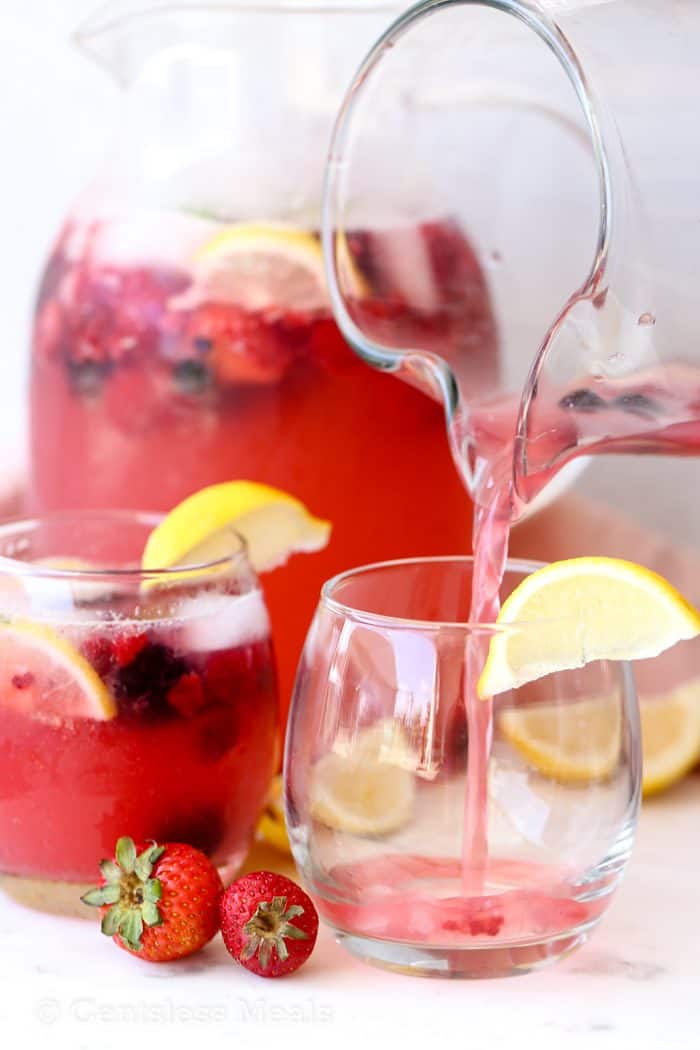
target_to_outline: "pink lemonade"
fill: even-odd
[[[100,858],[112,855],[116,839],[127,833],[136,840],[184,841],[204,850],[226,875],[234,872],[247,852],[278,758],[277,684],[268,621],[262,594],[250,570],[199,572],[196,580],[144,585],[132,570],[65,576],[31,562],[4,563],[0,583],[0,743],[0,882],[23,899],[35,892],[39,907],[75,906],[78,897],[72,884],[63,895],[54,884],[90,883]],[[36,542],[33,524],[4,526],[1,548],[6,557]],[[79,521],[58,518],[62,545],[70,551],[70,531],[80,547]],[[115,528],[126,534],[123,518],[116,522],[100,517],[96,527],[116,549]]]
[[[542,385],[530,414],[526,446],[515,437],[519,401],[512,399],[481,406],[473,413],[471,440],[480,484],[476,492],[473,543],[475,562],[470,620],[474,623],[494,623],[500,608],[499,594],[508,553],[511,526],[565,465],[578,456],[621,453],[695,455],[700,451],[700,376],[691,370],[677,365],[636,376],[631,380],[600,380],[561,391]],[[565,929],[589,923],[603,910],[600,898],[586,903],[567,898],[566,879],[561,871],[540,871],[541,891],[518,891],[518,883],[532,884],[532,872],[519,872],[516,864],[503,879],[508,862],[491,860],[488,848],[488,769],[493,729],[493,700],[477,700],[476,684],[486,656],[487,644],[478,640],[469,645],[465,702],[469,739],[476,742],[468,762],[461,885],[471,908],[476,901],[489,902],[498,935],[510,939],[514,932],[529,930],[542,938],[555,937]],[[487,896],[490,886],[510,886],[493,901]],[[563,924],[565,901],[570,909]]]

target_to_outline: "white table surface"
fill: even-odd
[[[219,938],[189,962],[157,966],[137,961],[102,938],[93,922],[39,915],[0,897],[0,1046],[70,1048],[205,1046],[250,1047],[377,1047],[486,1050],[525,1048],[548,1050],[689,1050],[700,1046],[700,777],[695,776],[661,799],[645,805],[635,851],[626,878],[600,928],[584,948],[552,969],[518,978],[472,982],[431,980],[395,975],[363,965],[345,953],[324,929],[309,964],[293,978],[265,982],[232,963]]]

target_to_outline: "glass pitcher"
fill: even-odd
[[[512,471],[514,504],[521,514],[553,477],[583,470],[586,453],[642,452],[681,455],[698,453],[700,398],[696,280],[700,183],[696,175],[700,150],[698,46],[700,39],[700,9],[689,0],[541,0],[424,0],[390,25],[366,58],[346,96],[335,130],[328,168],[324,226],[334,312],[347,339],[366,361],[421,388],[444,405],[454,457],[471,492],[488,483],[484,462],[503,449],[504,469]],[[402,254],[405,295],[418,311],[428,302],[420,285],[421,255],[403,236],[408,225],[446,214],[471,245],[487,283],[498,335],[499,373],[474,372],[474,359],[412,340],[397,326],[376,323],[382,302],[370,313],[356,293],[355,270],[363,261],[350,233],[358,225]],[[520,550],[514,534],[517,553],[550,558],[553,549]],[[660,478],[647,461],[643,467],[648,486]],[[677,537],[676,521],[654,519]],[[605,544],[606,530],[598,525],[597,545]],[[562,547],[561,529],[547,535]],[[576,536],[563,536],[572,553]]]
[[[665,574],[695,602],[700,601],[699,500],[695,498],[700,431],[697,281],[700,133],[699,6],[690,0],[541,0],[423,0],[389,26],[363,61],[345,97],[334,131],[326,180],[323,232],[333,310],[342,331],[361,359],[414,385],[443,405],[455,462],[482,512],[521,521],[509,537],[512,555],[551,559],[591,553],[631,558]],[[497,330],[499,372],[489,374],[470,357],[430,344],[383,320],[394,300],[374,297],[371,311],[355,290],[363,255],[351,232],[359,226],[402,260],[404,298],[419,312],[431,308],[420,279],[424,256],[405,231],[441,215],[469,242],[487,285]],[[697,644],[636,668],[643,696],[666,696],[678,686],[687,701],[700,708]],[[493,496],[509,488],[509,506],[494,510]],[[560,495],[575,474],[577,486]]]
[[[329,549],[297,560],[264,580],[280,666],[283,707],[322,580],[344,567],[381,558],[468,550],[471,512],[445,447],[440,409],[417,392],[372,373],[349,350],[333,321],[323,275],[319,230],[323,167],[334,116],[357,63],[391,15],[389,2],[170,3],[107,5],[79,29],[76,42],[118,81],[125,111],[103,170],[74,204],[44,270],[36,307],[31,385],[32,505],[36,510],[116,506],[163,510],[206,484],[237,478],[266,482],[290,491],[334,525]],[[355,288],[378,323],[400,328],[406,338],[469,357],[490,382],[497,373],[495,328],[485,278],[468,241],[449,217],[416,218],[398,254],[355,228],[352,251],[363,254],[363,270],[355,269]],[[422,253],[420,309],[415,309],[406,293],[405,249]]]

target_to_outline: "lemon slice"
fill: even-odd
[[[282,776],[278,775],[273,779],[265,807],[259,819],[257,828],[256,837],[266,842],[282,852],[291,853],[290,845],[287,833],[283,805],[283,783]]]
[[[700,761],[700,679],[695,679],[662,696],[644,698],[640,701],[643,753],[643,792],[645,796],[656,794],[677,782]]]
[[[23,621],[0,623],[0,706],[46,721],[70,718],[112,719],[117,713],[115,701],[97,673],[73,646],[57,633],[46,626]]]
[[[617,767],[620,757],[622,722],[620,706],[611,696],[555,704],[541,704],[504,711],[498,717],[499,730],[538,771],[554,779],[572,783],[587,782],[608,777]]]
[[[579,783],[605,778],[614,772],[619,760],[621,737],[621,714],[619,705],[611,698],[601,698],[556,705],[548,704],[505,711],[498,716],[499,731],[540,773],[565,783]],[[643,792],[645,796],[656,795],[681,779],[700,761],[700,678],[663,695],[640,699],[643,753]]]
[[[205,564],[231,554],[231,529],[245,538],[251,563],[257,571],[267,571],[285,563],[290,555],[297,552],[314,552],[327,546],[331,528],[329,522],[314,517],[299,500],[276,488],[250,481],[233,481],[211,486],[196,492],[174,508],[150,534],[143,554],[142,567],[146,571],[188,564]]]
[[[662,577],[634,563],[611,558],[585,557],[552,563],[526,577],[504,602],[497,620],[498,625],[518,624],[513,630],[494,635],[478,685],[479,696],[486,697],[510,690],[554,672],[579,667],[597,659],[633,660],[655,656],[680,640],[695,637],[700,631],[700,614]]]
[[[415,794],[415,780],[411,772],[388,760],[391,756],[383,747],[384,734],[371,727],[357,735],[354,748],[349,753],[344,741],[339,751],[331,751],[316,762],[311,775],[311,814],[314,819],[330,828],[358,835],[384,835],[398,830],[409,821],[413,813]],[[403,756],[407,749],[393,741],[392,746],[395,755]]]
[[[224,228],[199,248],[194,260],[194,276],[199,295],[211,299],[238,304],[247,310],[256,311],[271,307],[309,311],[325,308],[327,303],[322,252],[318,237],[308,232],[281,224],[265,223],[241,223]]]

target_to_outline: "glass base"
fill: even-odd
[[[22,906],[47,913],[75,917],[90,917],[95,911],[88,908],[80,901],[80,896],[97,883],[97,877],[92,884],[0,874],[0,891]]]
[[[336,940],[352,954],[367,963],[399,973],[424,977],[473,979],[515,976],[545,967],[565,957],[585,943],[590,932],[597,924],[595,920],[569,933],[547,939],[509,944],[503,941],[492,945],[468,947],[436,947],[383,940],[336,931]]]
[[[83,894],[98,883],[99,874],[96,868],[96,875],[94,881],[85,883],[53,880],[49,878],[33,878],[0,873],[0,891],[20,905],[44,913],[83,918],[94,918],[95,910],[85,906],[80,899]],[[229,885],[238,874],[246,854],[244,852],[225,863],[216,865],[225,887]]]

